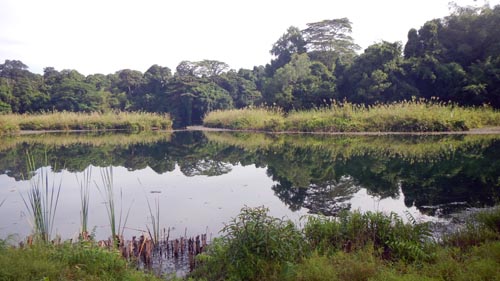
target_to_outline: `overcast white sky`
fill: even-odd
[[[269,51],[273,43],[292,25],[304,29],[306,23],[335,18],[348,17],[353,24],[353,38],[363,49],[380,40],[405,42],[409,28],[419,28],[425,21],[446,16],[449,12],[449,0],[263,0],[244,1],[234,0],[22,0],[0,0],[0,64],[6,59],[17,59],[28,65],[33,72],[42,73],[44,67],[52,66],[58,70],[75,69],[84,74],[98,73],[109,74],[121,69],[129,68],[144,72],[153,64],[170,67],[173,71],[181,60],[196,61],[206,59],[212,59],[225,62],[235,69],[267,64],[271,58]],[[483,0],[455,0],[459,5],[484,4]],[[500,0],[490,0],[490,6],[499,5]]]

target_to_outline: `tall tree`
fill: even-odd
[[[358,45],[354,43],[354,39],[351,37],[352,29],[352,24],[348,18],[341,18],[339,19],[325,20],[318,22],[308,23],[306,29],[302,30],[302,32],[307,44],[306,46],[307,50],[310,54],[311,59],[320,61],[331,69],[332,69],[337,58],[343,61],[351,61],[356,55],[356,50],[361,49]]]
[[[288,63],[291,59],[293,54],[301,54],[306,52],[306,42],[301,31],[297,27],[291,26],[287,30],[274,44],[270,52],[275,58],[271,62],[269,66],[269,75],[272,76],[277,69],[283,66]]]

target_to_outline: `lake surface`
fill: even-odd
[[[62,185],[52,235],[59,234],[65,239],[77,237],[80,227],[81,202],[79,181],[83,181],[83,172],[91,170],[92,180],[89,208],[89,225],[98,239],[105,239],[111,235],[105,205],[106,199],[96,186],[102,186],[101,170],[112,167],[117,216],[122,213],[123,218],[129,213],[125,228],[125,236],[138,235],[152,225],[148,202],[154,210],[155,202],[159,202],[160,226],[171,231],[171,237],[206,233],[216,237],[224,225],[237,215],[242,207],[267,206],[272,216],[289,218],[299,223],[302,216],[309,214],[321,214],[333,216],[342,210],[353,210],[394,212],[404,217],[409,214],[420,221],[447,221],[450,215],[471,207],[485,207],[494,205],[500,199],[500,135],[358,136],[335,135],[263,134],[258,133],[181,131],[172,133],[123,134],[113,133],[75,133],[26,135],[0,138],[0,202],[5,200],[0,209],[0,239],[15,233],[20,240],[32,232],[22,195],[26,197],[32,178],[43,169],[49,171],[49,182]],[[27,151],[38,161],[34,171],[28,171],[26,160]]]

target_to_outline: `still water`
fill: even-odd
[[[302,135],[188,131],[184,132],[135,134],[102,133],[42,134],[0,138],[0,202],[4,202],[0,207],[0,239],[13,234],[21,240],[33,231],[24,201],[32,178],[44,168],[48,172],[50,185],[61,186],[52,235],[60,235],[63,239],[76,238],[80,229],[81,198],[80,187],[84,172],[92,172],[88,222],[97,239],[105,239],[111,234],[105,204],[108,200],[103,193],[101,171],[112,166],[117,220],[122,216],[121,224],[124,228],[125,236],[139,235],[151,227],[151,214],[147,203],[156,212],[155,203],[159,203],[160,228],[170,229],[170,237],[207,233],[211,236],[217,236],[224,225],[237,215],[242,207],[267,206],[272,216],[288,218],[300,224],[301,217],[308,214],[321,214],[332,216],[342,210],[352,210],[394,212],[403,217],[410,215],[420,221],[446,221],[453,214],[468,208],[490,206],[498,202],[500,194],[500,135],[360,136]],[[26,163],[28,151],[37,162],[34,172],[29,170]]]

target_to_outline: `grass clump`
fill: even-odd
[[[89,243],[77,243],[75,244],[65,243],[61,245],[43,244],[37,244],[21,248],[4,247],[0,249],[0,280],[113,280],[161,280],[149,274],[138,271],[133,267],[129,267],[126,261],[120,255],[118,251],[111,251],[97,247]]]
[[[411,223],[406,223],[394,213],[387,215],[380,213],[341,212],[337,218],[317,217],[310,217],[304,228],[305,238],[312,249],[324,253],[329,253],[339,251],[349,252],[364,249],[370,244],[384,259],[413,261],[420,260],[428,260],[432,258],[428,250],[428,246],[431,240],[431,233],[427,223],[416,223],[413,219]]]
[[[283,113],[281,110],[274,108],[246,108],[242,109],[218,110],[208,113],[203,120],[203,124],[208,127],[214,127],[241,130],[252,130],[275,131],[279,131],[284,130],[284,118]]]
[[[96,186],[105,201],[105,204],[109,223],[110,223],[111,238],[113,241],[113,246],[118,246],[119,239],[123,236],[123,232],[125,228],[131,208],[131,205],[123,219],[123,194],[120,188],[120,207],[119,214],[117,214],[116,198],[114,193],[115,189],[114,185],[113,166],[106,167],[101,168],[100,172],[102,183],[102,185],[98,185],[96,182]]]
[[[48,165],[46,160],[45,167],[40,168],[38,172],[30,179],[30,186],[27,192],[26,197],[20,194],[28,212],[33,229],[35,240],[40,240],[44,242],[49,242],[50,240],[54,224],[56,211],[58,204],[61,187],[61,181],[57,185],[54,178],[54,174],[50,175]],[[27,152],[27,166],[28,172],[37,170],[34,158]]]
[[[61,112],[53,112],[51,113],[27,114],[8,114],[0,115],[0,133],[11,133],[20,130],[115,130],[138,131],[146,131],[156,129],[172,129],[172,121],[169,115],[163,115],[154,113],[138,112],[111,112],[101,113],[97,112],[89,113]]]
[[[298,261],[302,254],[301,234],[292,222],[279,219],[268,216],[268,209],[263,207],[253,208],[244,207],[238,217],[234,219],[222,229],[224,236],[211,246],[208,254],[201,257],[204,267],[198,271],[195,275],[216,279],[229,280],[263,280],[269,275],[277,275],[285,264]]]

